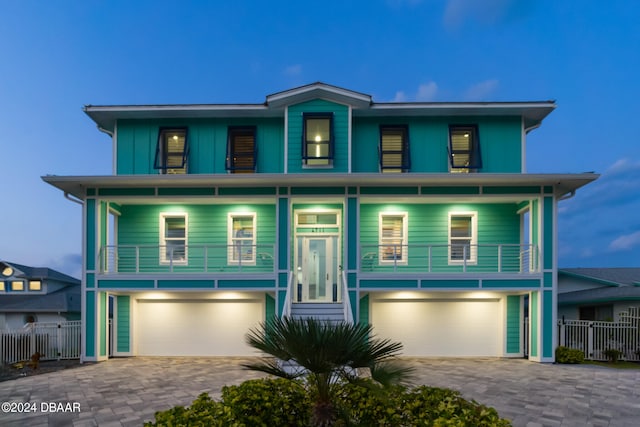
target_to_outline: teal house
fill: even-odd
[[[82,277],[83,359],[89,361],[105,360],[108,356],[253,355],[243,338],[248,329],[273,316],[312,316],[371,323],[378,335],[402,342],[407,356],[524,357],[540,362],[553,362],[556,339],[558,203],[598,177],[594,174],[528,174],[525,167],[527,137],[555,107],[554,102],[424,103],[378,103],[369,95],[322,83],[316,83],[272,94],[257,104],[138,105],[86,106],[83,110],[113,142],[113,176],[46,176],[42,179],[83,205],[83,273]]]

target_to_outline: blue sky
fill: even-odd
[[[40,175],[99,175],[112,173],[110,141],[80,109],[86,104],[221,103],[262,103],[266,95],[318,80],[372,95],[375,101],[506,101],[557,100],[558,108],[528,138],[528,172],[576,173],[594,170],[603,176],[559,206],[559,266],[564,267],[640,266],[640,146],[631,124],[638,120],[640,88],[640,2],[600,1],[508,0],[392,0],[303,2],[272,0],[268,2],[235,0],[231,2],[88,0],[49,2],[27,0],[0,2],[0,53],[0,123],[4,136],[0,160],[1,220],[0,259],[36,266],[48,266],[76,276],[80,273],[81,233],[81,206],[64,199],[62,193],[41,181]]]

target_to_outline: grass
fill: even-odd
[[[640,370],[640,363],[638,362],[622,361],[618,361],[614,363],[612,362],[594,361],[590,361],[584,360],[583,364],[595,365],[609,368],[620,369],[631,369]]]

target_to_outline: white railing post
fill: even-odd
[[[432,245],[429,245],[428,248],[428,272],[431,273],[432,263]]]
[[[206,244],[204,247],[204,272],[208,272],[208,247]]]
[[[467,273],[466,272],[467,262],[467,245],[463,245],[463,272]]]
[[[502,244],[499,244],[498,247],[498,271],[499,273],[502,272]]]
[[[595,358],[594,349],[594,327],[593,322],[589,322],[588,324],[587,343],[587,356],[590,360],[591,359]]]
[[[135,247],[136,259],[136,273],[139,273],[140,271],[140,248],[137,244]]]

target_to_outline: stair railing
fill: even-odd
[[[346,273],[343,269],[342,274],[342,295],[344,314],[344,319],[346,323],[353,324],[354,322],[353,313],[351,307],[350,299],[348,289],[346,275]]]
[[[282,311],[282,318],[291,316],[292,294],[294,275],[293,271],[290,271],[289,276],[285,297],[284,304]]]

